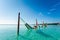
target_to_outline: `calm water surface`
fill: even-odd
[[[17,31],[17,25],[15,24],[0,24],[0,40],[60,40],[60,25],[49,25],[45,28],[40,29],[42,28],[38,29],[40,28],[37,29],[29,30],[24,26],[26,25],[21,25],[20,28],[20,33],[18,38],[16,34],[18,33],[16,33]],[[32,24],[32,26],[33,26],[33,25]]]

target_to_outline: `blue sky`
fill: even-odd
[[[0,24],[16,24],[17,22],[17,16],[19,12],[21,13],[21,17],[28,23],[32,24],[35,23],[36,18],[38,21],[38,23],[42,23],[43,20],[46,24],[47,21],[47,23],[52,22],[60,22],[60,0],[0,0]],[[22,20],[21,23],[23,23]]]

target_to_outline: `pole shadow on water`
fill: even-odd
[[[20,37],[24,39],[25,40],[31,40],[33,39],[27,37],[30,35],[30,34],[32,30],[27,30],[25,34],[23,35],[19,34],[19,37],[18,35],[16,39],[19,40],[21,40]]]
[[[57,39],[51,35],[45,34],[47,33],[42,32],[42,30],[38,30],[36,31],[39,35],[40,34],[46,37],[50,37],[54,39],[55,40],[59,40]]]
[[[25,39],[29,40],[33,40],[32,39],[27,37],[31,36],[30,35],[32,31],[33,30],[27,30],[25,34],[22,36],[23,35],[19,35]]]
[[[28,35],[29,37],[32,31],[31,28],[29,31],[28,29],[24,35],[28,37]]]
[[[18,36],[21,36],[23,39],[28,40],[33,40],[31,39],[21,35]]]

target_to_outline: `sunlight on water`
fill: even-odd
[[[60,25],[49,25],[45,28],[44,29],[40,29],[34,30],[36,29],[29,30],[24,26],[26,25],[21,25],[20,28],[20,33],[18,38],[16,34],[18,33],[16,33],[17,31],[17,25],[14,24],[14,25],[9,24],[11,25],[5,24],[7,25],[0,25],[0,40],[60,40]]]

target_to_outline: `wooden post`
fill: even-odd
[[[17,32],[17,36],[19,36],[19,32],[20,20],[20,11],[18,14],[18,21]]]
[[[36,18],[36,26],[38,26],[38,23]]]

